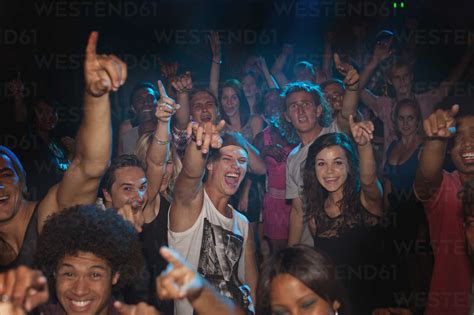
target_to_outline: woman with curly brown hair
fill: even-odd
[[[338,273],[344,281],[344,284],[348,291],[351,308],[355,314],[368,314],[374,307],[374,282],[369,279],[375,280],[378,276],[376,264],[377,254],[378,235],[376,227],[382,214],[382,190],[376,175],[376,166],[371,141],[374,128],[373,123],[367,121],[355,123],[351,114],[350,121],[350,128],[357,146],[345,134],[339,133],[326,134],[318,138],[309,148],[308,154],[303,173],[303,198],[305,209],[305,215],[313,234],[315,247],[327,252],[336,264]]]

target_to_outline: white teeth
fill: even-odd
[[[83,307],[87,305],[91,302],[90,300],[84,301],[76,301],[72,300],[71,302],[76,306],[81,307]]]
[[[462,157],[465,158],[474,158],[474,153],[466,153],[462,154]]]
[[[226,174],[226,177],[238,178],[239,175],[236,173],[228,173],[230,174]]]
[[[6,196],[2,196],[4,197],[0,197],[0,201],[3,201],[8,199],[10,197]]]

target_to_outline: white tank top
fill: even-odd
[[[184,232],[174,232],[168,229],[168,236],[169,246],[177,251],[209,282],[223,295],[233,299],[237,304],[245,306],[245,301],[250,301],[248,291],[243,288],[245,281],[245,252],[249,226],[248,220],[241,214],[232,208],[232,218],[227,218],[216,209],[204,189],[204,199],[201,212],[194,225]],[[186,299],[181,301],[175,301],[175,315],[193,315],[193,308]]]

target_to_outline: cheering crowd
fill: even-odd
[[[204,86],[193,85],[192,68],[179,74],[177,63],[162,63],[160,81],[138,83],[130,94],[130,117],[112,131],[110,95],[127,83],[127,66],[118,56],[97,54],[98,32],[91,33],[85,50],[83,116],[76,138],[61,137],[55,131],[58,121],[57,105],[49,98],[24,99],[21,80],[9,82],[13,97],[10,124],[1,128],[26,141],[27,146],[11,148],[0,144],[0,314],[172,314],[179,315],[206,314],[357,314],[387,315],[392,314],[474,314],[471,274],[474,266],[474,104],[470,97],[454,98],[449,94],[470,66],[474,48],[468,45],[449,75],[434,89],[422,91],[415,90],[413,67],[417,56],[412,46],[399,44],[393,31],[379,31],[371,49],[338,50],[334,34],[327,34],[321,67],[304,60],[292,65],[292,74],[285,70],[294,47],[286,44],[270,69],[262,56],[249,56],[238,78],[221,79],[222,51],[218,32],[209,36],[211,54],[209,83]],[[43,163],[53,168],[37,167]]]

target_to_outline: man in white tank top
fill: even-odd
[[[192,140],[188,143],[183,161],[183,168],[178,178],[174,191],[174,198],[169,215],[169,228],[168,237],[169,245],[176,250],[208,281],[223,295],[231,299],[248,313],[254,312],[250,295],[254,296],[258,276],[254,256],[253,238],[247,219],[228,204],[230,197],[236,193],[246,173],[249,158],[246,142],[240,134],[228,133],[220,137],[220,132],[224,126],[224,120],[217,125],[209,121],[202,124],[192,123],[188,126],[188,134],[192,135]],[[193,314],[193,299],[189,299],[175,302],[175,314],[184,315]],[[207,180],[203,183],[202,179],[207,168]]]

